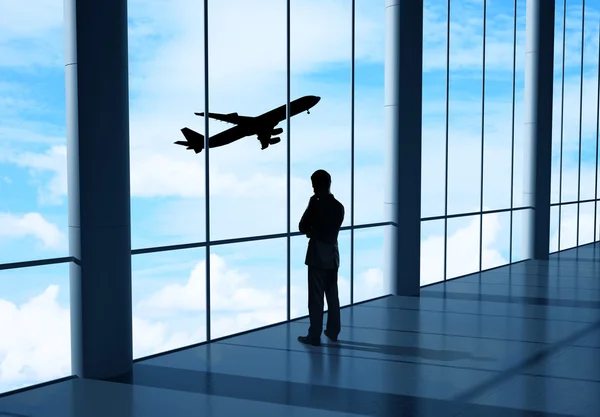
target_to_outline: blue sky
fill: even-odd
[[[129,0],[132,227],[133,248],[202,241],[204,237],[204,157],[173,145],[184,125],[202,132],[203,120],[192,113],[204,110],[202,3],[190,0]],[[66,158],[62,2],[36,0],[36,7],[12,5],[0,21],[0,173],[0,263],[67,255]],[[318,167],[332,172],[334,193],[345,205],[350,220],[350,112],[351,2],[347,0],[292,0],[292,98],[315,93],[323,98],[310,114],[295,115],[291,123],[292,177],[292,226],[294,230],[311,192],[309,176]],[[210,111],[254,116],[286,102],[285,1],[222,0],[210,6],[209,58]],[[10,335],[0,343],[0,391],[68,374],[68,269],[66,264],[0,272],[0,333]],[[211,238],[218,239],[286,232],[286,124],[282,142],[263,151],[253,137],[211,152]],[[134,289],[134,331],[136,357],[203,340],[205,314],[203,304],[203,248],[135,256],[133,261]],[[481,154],[482,0],[454,0],[451,11],[449,154],[449,213],[479,211]],[[383,206],[384,124],[383,114],[384,0],[356,0],[355,223],[385,221]],[[285,319],[285,240],[274,240],[215,247],[213,253],[213,336],[222,335]],[[484,209],[502,209],[510,206],[510,183],[512,96],[512,1],[488,0],[485,88]],[[446,0],[425,0],[424,44],[423,169],[422,216],[436,216],[444,213],[445,151]],[[568,1],[563,158],[563,202],[577,198],[581,13],[581,1]],[[586,2],[581,183],[581,198],[594,197],[599,0]],[[355,300],[367,299],[383,293],[383,228],[355,231]],[[479,216],[448,221],[448,277],[474,272],[479,268]],[[518,0],[517,45],[514,205],[523,204],[523,117],[525,0]],[[510,215],[486,215],[483,222],[483,267],[505,264],[509,258]],[[443,278],[444,222],[422,223],[422,284]],[[558,202],[562,47],[562,5],[557,5],[554,101],[552,196]],[[295,317],[306,313],[304,237],[292,238],[292,312]],[[341,233],[340,295],[343,303],[349,302],[349,232]],[[562,211],[561,249],[575,245],[576,205]],[[593,239],[594,205],[582,205],[579,219],[582,242]],[[522,259],[523,212],[515,212],[513,228],[514,260]],[[558,210],[552,209],[552,249],[557,250]],[[210,121],[211,135],[229,126]],[[51,332],[22,331],[35,328],[35,319]]]

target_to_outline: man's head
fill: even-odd
[[[331,181],[331,177],[329,173],[325,170],[319,169],[312,174],[311,179],[312,184],[315,194],[321,194],[330,192]]]

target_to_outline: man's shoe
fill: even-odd
[[[319,339],[312,339],[307,336],[298,336],[298,341],[304,344],[306,344],[314,346],[320,346],[321,344]]]
[[[332,336],[334,335],[329,334],[327,330],[324,330],[324,335],[329,338],[332,342],[338,342],[337,336]]]

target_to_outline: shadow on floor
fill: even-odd
[[[340,339],[337,344],[330,343],[324,346],[334,349],[362,351],[367,352],[371,352],[389,355],[399,356],[418,357],[422,359],[441,361],[446,361],[469,360],[477,362],[493,362],[494,358],[477,357],[467,352],[448,350],[439,350],[415,347],[401,346],[385,345],[345,340]]]

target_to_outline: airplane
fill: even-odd
[[[237,125],[229,129],[219,133],[209,138],[209,148],[213,148],[223,146],[248,136],[257,135],[257,139],[260,141],[262,150],[281,141],[281,137],[272,137],[282,133],[284,129],[275,127],[281,122],[286,119],[286,104],[255,117],[241,116],[236,113],[223,114],[215,113],[208,113],[208,117],[217,120]],[[204,135],[186,127],[180,129],[187,141],[176,141],[174,144],[186,146],[188,150],[194,150],[196,154],[200,153],[204,148]],[[290,117],[306,111],[310,115],[310,109],[320,101],[320,97],[308,95],[297,99],[290,102]],[[199,116],[205,116],[205,112],[193,113]]]

